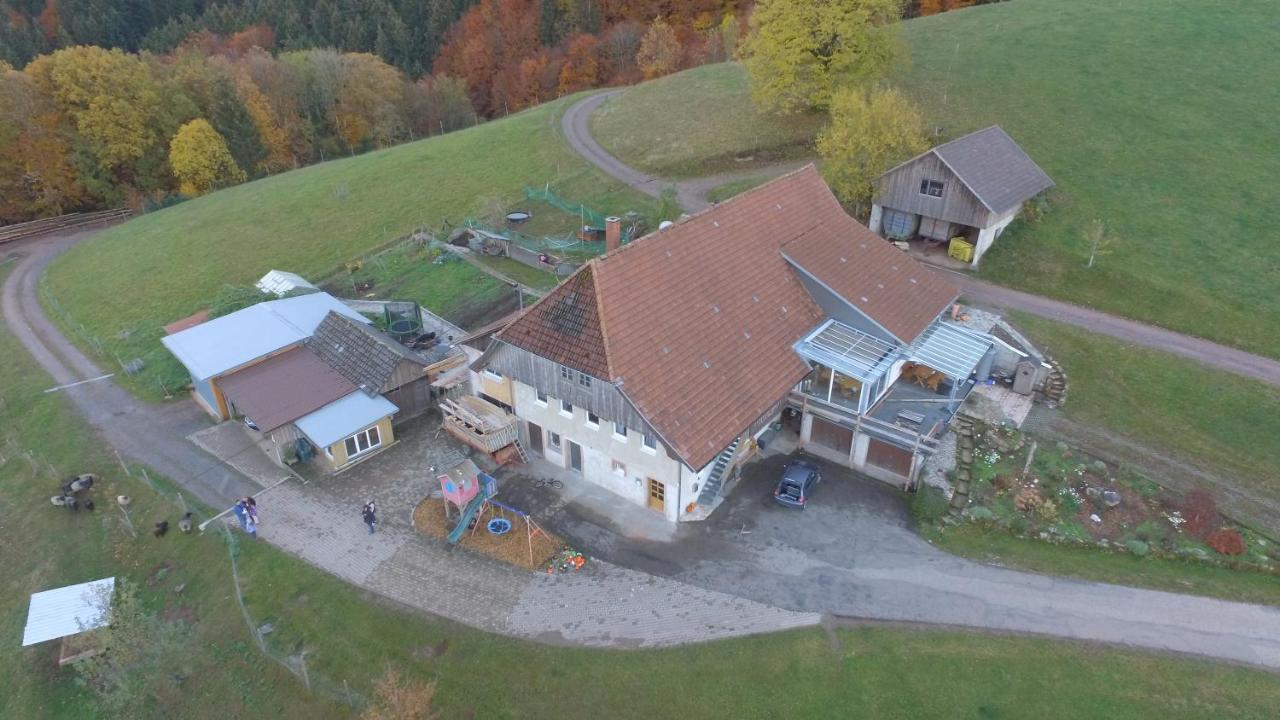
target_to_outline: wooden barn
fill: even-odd
[[[940,145],[887,171],[877,179],[869,228],[889,240],[948,244],[948,254],[975,267],[994,241],[1016,216],[1024,202],[1053,186],[1053,180],[998,126],[991,126]]]

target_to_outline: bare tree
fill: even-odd
[[[389,666],[383,676],[375,683],[373,702],[369,705],[361,716],[361,720],[432,720],[438,717],[432,706],[436,687],[434,683],[415,681],[404,678],[396,668]]]
[[[1114,242],[1115,237],[1107,233],[1104,223],[1099,219],[1094,219],[1089,224],[1085,231],[1084,237],[1089,253],[1087,268],[1092,268],[1095,264],[1096,258],[1101,255],[1107,254],[1109,246]]]

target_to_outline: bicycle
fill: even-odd
[[[534,487],[539,489],[549,487],[558,490],[564,488],[564,483],[557,479],[538,478],[534,483]]]

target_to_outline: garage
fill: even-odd
[[[868,448],[866,462],[871,465],[898,475],[905,479],[909,477],[912,465],[913,455],[912,451],[898,447],[881,440],[870,438]]]
[[[851,452],[854,434],[853,430],[832,422],[813,416],[810,437],[810,442],[836,452],[845,457],[849,456]]]

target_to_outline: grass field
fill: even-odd
[[[1240,570],[1152,557],[1139,558],[1125,553],[1109,552],[1095,548],[1054,544],[1019,538],[999,530],[987,531],[972,523],[941,531],[929,529],[925,534],[936,546],[949,552],[982,562],[1039,573],[1181,593],[1209,596],[1233,601],[1280,606],[1280,578],[1261,572]]]
[[[596,651],[517,642],[393,608],[263,543],[236,542],[240,578],[253,624],[274,623],[266,642],[274,658],[297,654],[305,647],[312,692],[280,665],[257,650],[234,600],[227,541],[221,535],[152,537],[145,530],[156,517],[176,517],[173,489],[157,480],[161,495],[136,476],[126,477],[71,410],[64,397],[39,392],[49,383],[10,334],[0,327],[0,429],[0,543],[31,550],[0,554],[0,662],[6,692],[0,694],[0,718],[94,718],[93,698],[55,667],[52,644],[17,650],[30,592],[98,577],[127,575],[141,586],[148,608],[193,623],[180,694],[157,696],[148,716],[217,719],[232,717],[326,718],[350,715],[347,697],[359,705],[384,667],[392,663],[409,676],[438,682],[437,706],[444,718],[645,718],[674,716],[706,718],[823,718],[838,714],[864,714],[869,717],[1109,718],[1267,718],[1280,700],[1280,687],[1273,675],[1248,669],[1050,640],[885,628],[814,629],[659,651]],[[74,515],[48,505],[47,497],[64,474],[92,469],[105,476],[94,495],[130,494],[139,537],[131,537],[111,506]]]
[[[811,141],[825,119],[818,115],[798,115],[781,120],[759,111],[750,100],[745,73],[736,65],[708,65],[638,85],[605,102],[590,118],[590,131],[606,150],[625,162],[650,173],[673,178],[696,177],[748,169],[812,154]]]
[[[1145,348],[1137,348],[1076,328],[1017,313],[1011,318],[1040,346],[1064,365],[1071,386],[1064,410],[1068,417],[1081,423],[1115,429],[1154,450],[1213,469],[1231,479],[1233,485],[1280,504],[1280,440],[1275,433],[1280,412],[1280,389],[1230,374],[1210,370],[1195,362]]]
[[[1280,59],[1269,34],[1256,31],[1274,23],[1274,8],[1265,3],[1240,4],[1226,0],[1076,0],[1017,0],[912,20],[902,27],[912,57],[893,79],[919,102],[929,122],[947,139],[990,124],[1001,124],[1057,182],[1050,214],[1036,226],[1014,226],[984,259],[982,275],[1002,283],[1096,307],[1274,357],[1280,356],[1280,248],[1274,242],[1280,211],[1266,190],[1280,184],[1280,135],[1272,118],[1280,111]],[[656,174],[709,174],[725,168],[725,159],[751,153],[756,144],[801,149],[820,123],[757,116],[750,108],[744,73],[737,65],[702,67],[636,87],[605,106],[591,124],[600,143],[620,157]],[[1097,217],[1116,240],[1094,268],[1087,269],[1082,229]]]
[[[456,226],[469,215],[481,215],[495,199],[511,206],[524,204],[522,187],[548,185],[560,195],[607,214],[651,213],[655,202],[601,176],[560,142],[558,120],[565,102],[554,102],[511,117],[450,134],[352,158],[325,163],[220,191],[125,223],[66,253],[51,265],[43,288],[68,327],[103,344],[105,357],[118,356],[124,363],[139,356],[161,369],[167,356],[158,343],[162,325],[203,308],[224,284],[248,285],[271,268],[290,270],[313,279],[328,275],[345,263],[420,227],[439,231],[446,222]],[[442,277],[438,283],[424,278],[420,299],[428,308],[450,314],[455,277]],[[475,269],[462,268],[461,285],[485,286],[490,281]],[[146,373],[132,385],[154,395],[159,391],[152,374]]]

